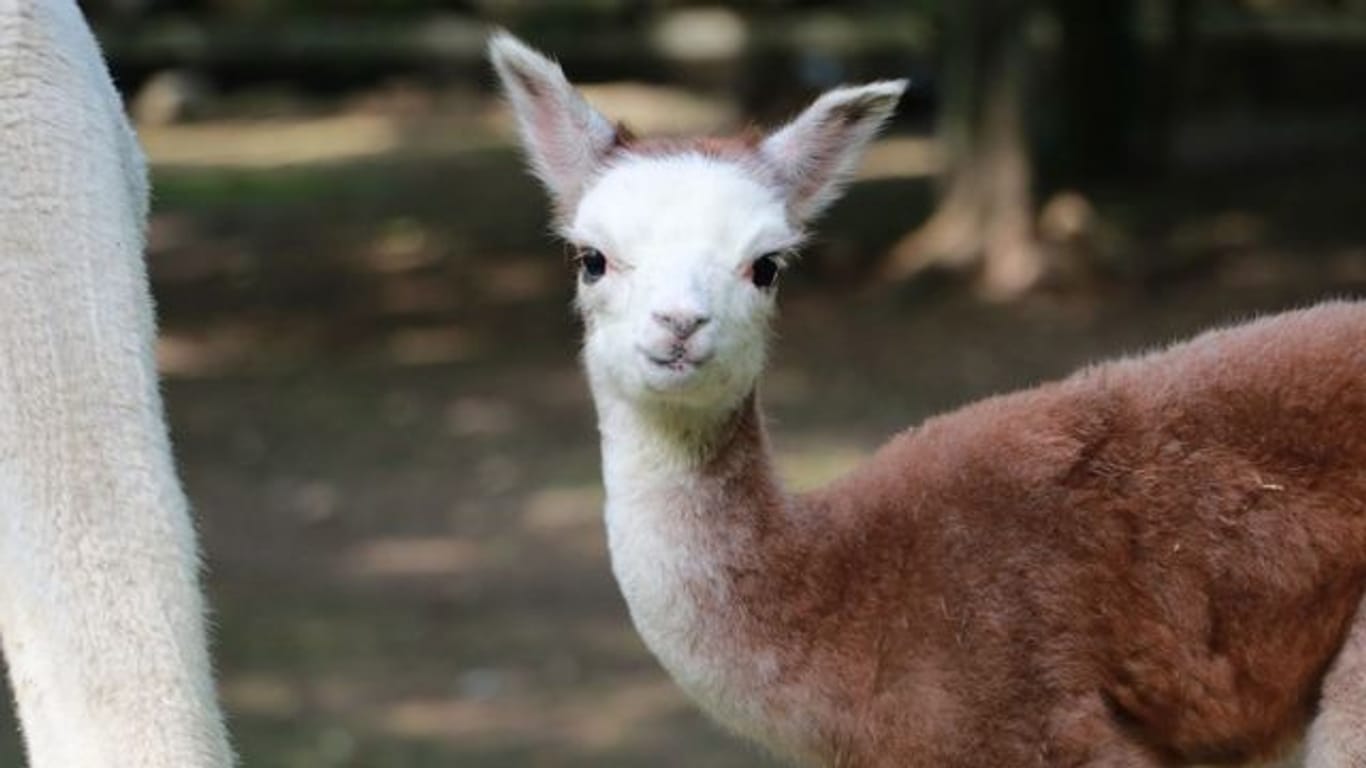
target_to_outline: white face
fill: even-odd
[[[777,286],[772,267],[781,268],[799,243],[801,232],[789,222],[787,202],[781,192],[756,179],[739,164],[696,154],[656,157],[629,157],[613,165],[587,188],[564,233],[580,254],[577,304],[585,322],[585,361],[594,385],[633,400],[653,400],[700,408],[729,408],[750,392],[763,366],[770,322],[774,312]]]
[[[595,392],[642,402],[659,402],[704,409],[731,407],[750,392],[763,366],[767,335],[775,300],[770,278],[800,239],[800,226],[832,202],[853,173],[863,148],[890,116],[906,82],[886,81],[828,91],[789,124],[755,142],[730,142],[734,157],[683,150],[663,156],[634,154],[629,136],[585,101],[555,63],[504,32],[490,38],[489,55],[510,102],[530,164],[550,192],[565,236],[580,250],[582,264],[577,302],[586,324],[585,358]]]

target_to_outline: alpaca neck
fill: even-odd
[[[692,587],[724,587],[719,569],[755,560],[762,555],[761,537],[785,516],[785,501],[770,467],[766,441],[754,394],[727,412],[709,413],[615,403],[601,407],[608,532],[612,546],[614,565],[630,600],[637,576],[647,584],[657,584],[661,575],[678,576]],[[677,573],[659,572],[658,564],[677,569]],[[633,611],[649,607],[632,604]]]
[[[614,501],[627,501],[634,511],[645,494],[652,503],[639,513],[650,516],[706,515],[709,527],[728,522],[754,522],[749,505],[761,500],[771,502],[780,494],[769,463],[767,443],[754,393],[729,410],[707,411],[669,406],[641,405],[620,400],[598,401],[603,445],[604,472],[610,512]],[[682,490],[684,496],[658,496]]]
[[[766,605],[786,599],[769,587],[768,577],[802,545],[794,534],[792,503],[781,491],[771,469],[766,441],[754,394],[728,412],[708,415],[599,400],[607,497],[607,526],[614,570],[641,637],[679,683],[699,703],[725,724],[771,744],[785,740],[770,731],[776,684],[780,672],[777,651],[760,640],[773,630]]]
[[[608,530],[612,538],[614,557],[629,556],[633,545],[655,540],[618,537],[661,536],[659,543],[671,550],[700,546],[707,547],[687,558],[698,569],[757,556],[756,539],[785,515],[785,501],[770,466],[766,438],[753,393],[729,411],[704,412],[619,402],[600,404]]]

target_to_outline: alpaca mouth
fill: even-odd
[[[708,362],[712,357],[713,353],[706,353],[701,355],[689,356],[684,349],[677,349],[666,355],[661,355],[642,350],[644,356],[654,367],[677,373],[688,372],[699,368]]]

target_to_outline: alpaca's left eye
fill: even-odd
[[[754,285],[759,288],[766,289],[775,285],[781,268],[779,253],[769,253],[761,256],[754,261],[751,266],[751,278]]]
[[[578,250],[577,259],[580,265],[582,280],[588,284],[594,283],[605,275],[608,266],[606,258],[602,252],[593,248],[585,247]]]

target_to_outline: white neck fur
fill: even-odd
[[[765,537],[774,529],[788,526],[789,505],[773,477],[753,395],[728,412],[701,412],[642,405],[600,393],[597,398],[607,496],[606,521],[613,568],[640,636],[681,686],[723,725],[773,747],[805,741],[788,732],[802,726],[775,714],[775,709],[790,709],[776,681],[780,673],[776,656],[745,629],[743,600],[730,593],[734,573],[761,567]],[[787,755],[808,762],[813,755]]]

